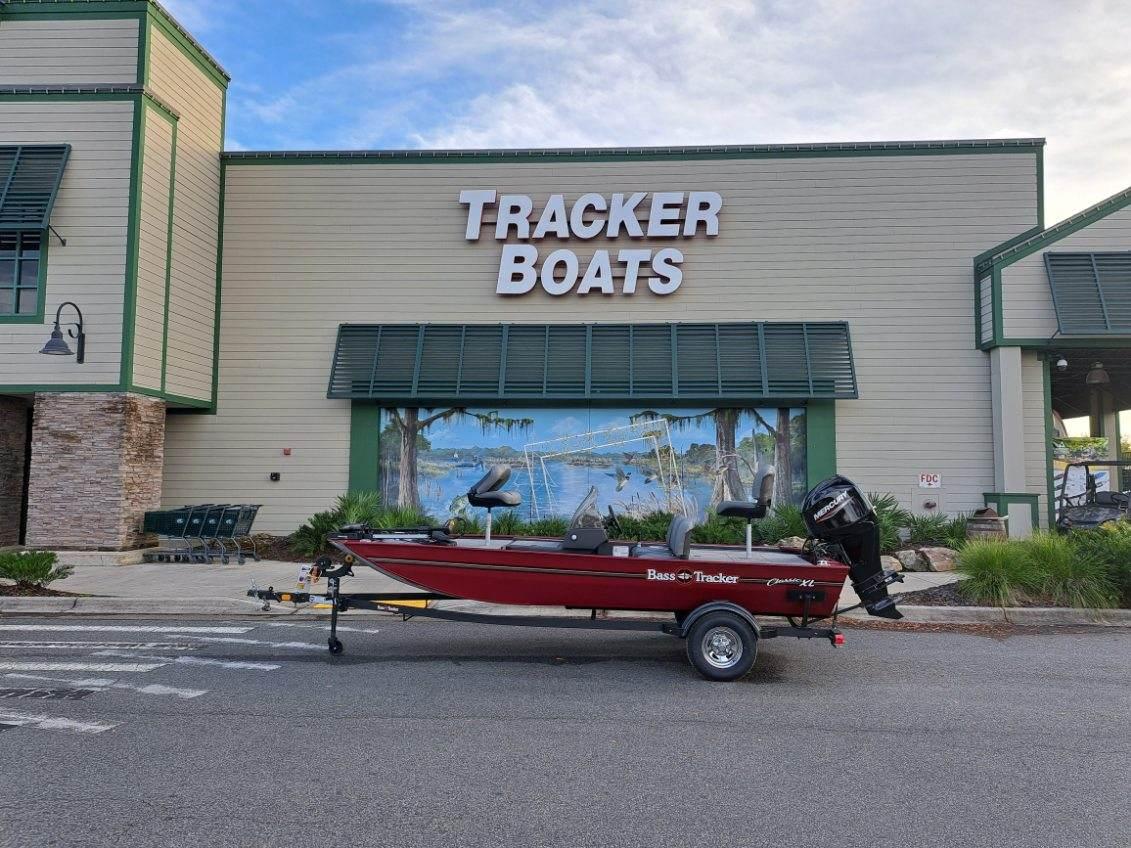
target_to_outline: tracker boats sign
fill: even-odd
[[[600,294],[632,296],[643,287],[655,295],[666,296],[678,290],[683,280],[683,251],[677,247],[596,249],[588,257],[580,257],[574,249],[558,247],[543,255],[539,245],[543,239],[588,241],[596,239],[687,239],[718,236],[722,196],[714,191],[613,193],[609,196],[587,192],[568,205],[563,194],[550,194],[537,210],[534,197],[517,194],[498,195],[494,189],[461,190],[458,201],[467,207],[466,240],[479,242],[484,226],[493,223],[489,216],[494,213],[494,241],[503,242],[495,293],[505,296],[525,295],[540,285],[551,296]]]

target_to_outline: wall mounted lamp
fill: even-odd
[[[60,304],[55,317],[54,326],[49,339],[39,353],[51,355],[76,355],[76,362],[80,364],[84,362],[85,346],[85,337],[82,312],[75,303],[69,301]],[[73,352],[67,343],[60,326],[60,316],[62,311],[65,306],[71,306],[77,314],[78,321],[67,325],[67,336],[76,340],[76,350]]]
[[[1090,386],[1097,386],[1110,384],[1110,377],[1108,373],[1100,362],[1094,362],[1086,377],[1086,384]]]

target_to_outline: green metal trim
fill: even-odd
[[[1046,246],[1078,231],[1126,207],[1131,205],[1131,188],[1127,188],[1069,218],[1022,241],[1007,242],[997,248],[988,257],[983,253],[978,270],[983,270],[991,264],[1000,267],[1006,267],[1042,249]]]
[[[152,3],[148,8],[148,17],[173,44],[201,71],[221,89],[226,90],[231,78],[228,74],[189,33],[179,26],[166,10],[157,3]]]
[[[387,164],[431,162],[448,164],[494,162],[527,162],[722,159],[755,159],[935,155],[1010,154],[1029,152],[1044,145],[1044,139],[1005,139],[997,140],[843,143],[816,144],[556,149],[414,150],[350,151],[235,151],[222,154],[226,162],[235,165]]]
[[[150,64],[150,27],[148,14],[138,14],[139,29],[138,34],[138,52],[136,80],[140,86],[148,83]]]
[[[50,231],[42,231],[38,269],[37,290],[38,301],[36,311],[31,313],[16,315],[0,315],[0,324],[44,324],[49,243],[50,239]]]
[[[141,190],[143,168],[145,127],[147,110],[139,97],[134,103],[134,111],[126,254],[126,264],[124,284],[121,350],[120,384],[123,389],[133,384],[133,356],[136,316],[136,304],[138,268],[140,244]]]
[[[991,272],[992,310],[992,322],[993,342],[999,346],[1005,335],[1004,326],[1003,294],[1001,268],[995,264]]]
[[[83,102],[92,101],[115,102],[134,102],[141,97],[174,119],[179,118],[179,113],[155,94],[141,86],[131,84],[121,86],[8,88],[0,87],[0,102]]]
[[[806,404],[807,487],[811,489],[820,482],[836,473],[837,469],[837,459],[835,401],[811,401]]]
[[[1131,336],[1104,336],[1070,337],[1058,336],[1049,338],[1002,338],[996,346],[1014,346],[1024,348],[1050,351],[1070,349],[1093,348],[1123,349],[1131,347]]]
[[[348,492],[378,490],[379,460],[380,408],[379,404],[362,401],[353,401],[351,405],[350,420],[350,436],[348,486]]]
[[[161,363],[161,391],[166,392],[169,317],[171,294],[171,273],[173,257],[173,242],[177,151],[179,126],[177,121],[172,124],[171,157],[170,167],[166,254],[165,286],[163,312]]]
[[[1008,515],[1009,507],[1014,504],[1022,504],[1030,506],[1032,525],[1034,529],[1040,529],[1039,510],[1039,495],[1025,492],[983,492],[984,503],[988,506],[992,506],[1000,515]]]
[[[1044,411],[1045,444],[1046,486],[1046,511],[1049,528],[1054,527],[1055,521],[1054,466],[1054,443],[1055,431],[1053,417],[1051,380],[1051,361],[1047,358],[1043,359],[1042,377],[1042,384]]]
[[[163,400],[169,403],[175,403],[198,409],[206,409],[211,406],[209,400],[189,397],[149,388],[137,386],[132,386],[124,390],[129,393],[139,394]]]
[[[214,305],[213,338],[212,383],[212,414],[218,409],[218,392],[220,345],[220,325],[224,234],[226,178],[226,172],[223,160],[221,160],[219,183],[218,229],[215,269],[216,279]]]

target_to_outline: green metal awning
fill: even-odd
[[[1045,253],[1044,258],[1061,335],[1131,335],[1131,251],[1116,252],[1083,252]]]
[[[510,402],[538,403],[556,401],[702,403],[858,398],[849,329],[845,322],[729,323],[474,325],[412,324],[343,324],[339,326],[328,391],[329,398],[377,400],[388,404],[429,405]]]
[[[0,230],[42,230],[48,228],[52,210],[70,151],[70,145],[24,146],[0,146]]]

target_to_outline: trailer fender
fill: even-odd
[[[679,634],[680,638],[686,638],[696,621],[708,613],[719,611],[726,611],[738,615],[750,624],[757,638],[761,639],[761,630],[753,615],[746,609],[730,601],[714,601],[700,605],[687,614],[679,623]]]

